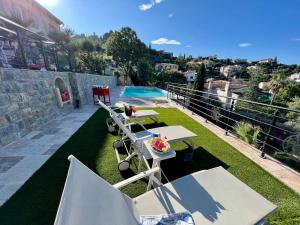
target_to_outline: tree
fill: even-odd
[[[202,91],[204,88],[205,80],[206,76],[206,72],[205,65],[202,63],[198,69],[197,72],[196,78],[194,84],[194,89],[197,90]]]
[[[248,84],[248,86],[245,92],[244,97],[247,100],[253,101],[257,101],[258,96],[260,92],[259,87],[259,83],[265,81],[267,78],[262,69],[259,68],[250,72],[250,78]]]
[[[105,44],[106,42],[109,38],[114,32],[110,30],[110,31],[103,34],[101,38],[102,43]]]
[[[155,86],[161,87],[164,88],[166,87],[166,82],[179,83],[184,84],[182,83],[186,83],[186,78],[182,72],[170,70],[164,70],[160,72],[154,77],[155,81],[154,79]]]
[[[61,46],[66,44],[70,42],[71,39],[74,34],[74,31],[72,29],[65,27],[67,28],[65,28],[61,30],[54,30],[47,35],[57,44]]]
[[[285,116],[288,118],[288,122],[285,123],[295,129],[300,131],[300,112],[290,112]],[[292,102],[288,103],[288,108],[292,110],[296,110],[300,111],[300,97],[297,97],[293,99]]]
[[[249,76],[249,74],[247,68],[244,66],[243,66],[239,68],[236,74],[238,76],[236,77],[244,78],[248,78]]]
[[[288,82],[277,94],[275,100],[276,102],[285,104],[291,101],[292,101],[292,99],[296,97],[300,97],[300,84],[295,82]]]
[[[137,36],[136,32],[129,28],[130,27],[126,27],[110,35],[106,43],[107,54],[112,56],[114,61],[119,65],[123,72],[126,79],[127,79],[128,74],[132,79],[134,75],[134,68],[137,64],[138,61],[143,55],[146,51],[146,47]]]
[[[79,50],[80,46],[77,42],[74,42],[72,38],[74,34],[74,32],[72,29],[68,28],[65,28],[61,30],[56,30],[49,33],[48,35],[56,44],[57,48],[60,52],[64,52],[66,53],[69,66],[69,67],[71,71],[73,67],[72,63],[73,64],[75,52]]]
[[[76,58],[77,71],[85,73],[86,72],[92,73],[103,74],[103,72],[106,66],[107,62],[103,55],[95,51],[93,52],[80,51]]]
[[[282,74],[279,74],[271,80],[270,84],[270,88],[272,95],[271,101],[270,104],[273,104],[273,102],[275,98],[275,97],[278,93],[283,87],[285,83],[284,78]]]
[[[92,41],[88,39],[84,40],[82,43],[82,47],[81,47],[83,51],[88,52],[92,52],[96,49],[95,48]]]
[[[175,63],[179,66],[179,70],[184,71],[186,70],[187,66],[187,58],[186,60],[185,56],[178,56],[175,61]]]
[[[145,59],[146,58],[142,58],[138,61],[137,66],[137,72],[138,80],[139,84],[144,86],[148,85],[152,85],[153,84],[154,74],[154,69],[149,60]]]

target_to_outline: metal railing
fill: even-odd
[[[195,90],[187,87],[187,84],[167,83],[168,98],[179,104],[209,121],[224,129],[226,134],[230,131],[242,139],[253,145],[260,150],[263,157],[264,157],[266,152],[271,155],[276,152],[283,151],[292,155],[299,159],[300,153],[300,132],[293,126],[289,124],[294,123],[300,124],[300,111],[272,105],[236,98],[220,95],[213,93]],[[238,129],[242,129],[243,134],[242,136]],[[288,116],[293,113],[293,116]]]

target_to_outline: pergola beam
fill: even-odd
[[[0,16],[0,21],[4,22],[4,25],[0,26],[0,30],[3,30],[8,33],[16,35],[17,39],[21,52],[22,59],[23,63],[26,68],[28,67],[27,62],[25,50],[23,41],[23,34],[27,34],[25,35],[34,41],[40,42],[41,47],[40,51],[41,50],[43,57],[44,63],[47,70],[51,69],[48,62],[48,58],[46,54],[45,46],[48,45],[53,45],[56,43],[47,37],[41,35],[32,31],[21,25],[9,19],[2,16]],[[58,61],[56,58],[56,65],[58,68]],[[4,27],[4,26],[8,25],[11,29]],[[15,30],[10,30],[13,29]]]
[[[0,29],[12,34],[17,35],[17,32],[14,31],[9,29],[2,26],[0,26]]]
[[[17,29],[25,31],[30,33],[31,34],[32,34],[40,39],[44,41],[53,41],[48,38],[38,34],[28,29],[21,25],[16,23],[13,21],[6,18],[2,16],[0,16],[0,20],[1,20],[8,24],[17,28]]]

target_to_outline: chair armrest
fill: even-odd
[[[119,107],[110,107],[110,108],[112,111],[116,111],[119,110]]]
[[[155,167],[155,168],[142,172],[134,176],[129,178],[114,185],[113,186],[118,189],[119,189],[132,183],[143,178],[148,177],[160,171],[160,168],[159,167]]]
[[[133,122],[131,123],[124,124],[125,127],[129,127],[133,125],[136,125],[138,123]]]

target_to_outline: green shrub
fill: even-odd
[[[298,170],[296,171],[300,171],[300,163],[299,159],[298,159],[295,157],[285,152],[275,152],[277,153],[273,154],[273,157],[278,160],[284,163],[292,168]]]
[[[234,128],[235,133],[243,140],[249,144],[254,145],[252,146],[257,146],[258,137],[260,133],[261,129],[259,126],[253,126],[252,124],[245,122],[240,122],[235,125]]]

